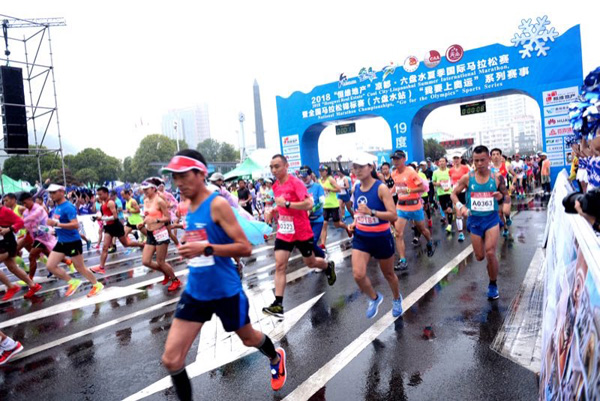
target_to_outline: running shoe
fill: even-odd
[[[52,272],[48,272],[47,277],[48,278],[52,277],[53,275],[53,273]]]
[[[34,294],[42,289],[42,286],[38,283],[37,283],[32,287],[30,287],[28,291],[24,296],[24,298],[30,298],[34,296]]]
[[[5,294],[2,299],[2,301],[7,301],[13,298],[21,289],[21,287],[17,285],[14,286],[10,288],[11,289],[6,290]]]
[[[174,279],[169,287],[168,286],[168,291],[170,292],[175,291],[181,286],[181,282],[179,279],[175,279],[175,281]]]
[[[238,274],[240,278],[240,281],[243,277],[243,271],[246,265],[242,259],[239,259],[237,266]]]
[[[2,350],[2,354],[0,354],[0,365],[2,365],[8,362],[13,356],[17,354],[23,350],[23,347],[21,343],[17,341],[14,348],[10,350]]]
[[[506,226],[510,227],[512,224],[512,220],[510,216],[506,216]]]
[[[170,277],[165,274],[164,277],[163,281],[160,283],[163,285],[167,285],[169,283],[170,279]]]
[[[127,248],[125,252],[124,253],[125,256],[130,255],[133,250],[133,248]]]
[[[76,270],[72,262],[70,263],[67,264],[67,265],[69,269],[69,273],[73,274],[74,272],[75,274]]]
[[[39,259],[42,263],[47,264],[48,260],[46,256],[45,255],[41,255]]]
[[[327,269],[325,271],[329,285],[332,286],[335,284],[337,278],[335,270],[335,264],[333,261],[329,261]]]
[[[499,293],[497,285],[490,284],[488,287],[488,294],[487,292],[488,299],[493,300],[498,299],[499,297]]]
[[[261,310],[264,314],[274,316],[278,318],[283,318],[284,316],[284,310],[283,306],[274,302],[274,303],[269,306],[270,307],[265,307]]]
[[[90,251],[91,247],[92,244],[90,240],[87,240],[86,244],[87,248],[87,251]]]
[[[22,287],[27,286],[27,283],[25,281],[21,280],[20,280],[16,282],[16,284]]]
[[[270,365],[271,369],[271,385],[273,390],[276,391],[280,390],[284,385],[286,381],[287,374],[286,359],[286,354],[284,349],[280,347],[276,349],[276,351],[280,357],[280,361],[274,365]]]
[[[69,286],[65,294],[66,297],[73,295],[82,283],[82,281],[78,279],[72,279],[68,281]]]
[[[447,233],[452,233],[452,225],[448,224],[445,229]]]
[[[428,227],[431,228],[433,227],[433,224],[432,219],[429,219],[428,222]]]
[[[110,254],[116,253],[117,251],[117,250],[116,246],[112,246],[114,247],[110,247],[107,253]]]
[[[434,255],[436,248],[435,244],[431,241],[430,240],[427,244],[427,255],[428,257],[432,257]]]
[[[383,296],[382,294],[378,292],[377,294],[377,298],[373,300],[374,299],[370,299],[366,313],[366,318],[370,319],[376,316],[378,312],[378,309],[383,300]]]
[[[101,245],[100,242],[93,248],[98,249],[100,249]]]
[[[408,265],[406,259],[404,258],[401,259],[400,258],[394,267],[395,270],[400,271],[405,271],[408,269]]]
[[[403,310],[402,305],[402,297],[400,294],[400,298],[392,301],[393,305],[392,312],[393,317],[398,317],[402,314]]]
[[[101,266],[98,266],[90,268],[91,271],[97,274],[106,274],[105,268]]]
[[[413,237],[412,242],[413,245],[419,245],[419,239],[417,237]]]
[[[24,271],[28,273],[29,272],[29,268],[25,263],[21,256],[16,256],[15,259],[15,261],[19,267],[23,269]]]
[[[465,241],[465,237],[464,233],[460,232],[462,233],[459,233],[458,238],[458,242],[463,242]]]
[[[509,236],[509,230],[505,228],[503,231],[502,235],[504,238],[508,238]]]
[[[87,295],[87,297],[91,297],[96,295],[104,289],[104,285],[102,283],[98,282],[94,285],[93,285],[91,290]]]

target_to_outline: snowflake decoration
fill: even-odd
[[[537,51],[537,56],[546,56],[550,47],[546,45],[548,41],[553,41],[558,35],[554,27],[547,27],[550,23],[547,16],[535,18],[537,22],[532,24],[532,19],[522,20],[519,28],[522,33],[520,34],[516,33],[515,36],[511,40],[515,47],[522,46],[523,48],[518,52],[522,54],[522,58],[531,58],[531,51]]]

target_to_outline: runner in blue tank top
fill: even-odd
[[[383,300],[383,295],[373,289],[371,282],[366,274],[367,265],[371,257],[378,259],[382,273],[388,282],[393,294],[392,311],[394,318],[402,315],[402,298],[399,291],[398,279],[394,271],[394,239],[391,233],[390,223],[397,220],[396,208],[392,196],[388,188],[379,180],[374,172],[372,159],[358,157],[353,162],[353,169],[361,185],[356,185],[354,195],[355,221],[349,226],[354,232],[353,241],[352,262],[354,279],[363,293],[369,297],[369,303],[366,314],[367,318],[372,318],[377,314],[378,308]]]
[[[281,348],[275,348],[270,338],[252,327],[249,316],[249,301],[243,290],[237,270],[231,258],[250,256],[252,249],[227,200],[208,190],[205,181],[208,174],[204,157],[198,151],[187,149],[179,152],[163,170],[163,173],[172,173],[174,181],[182,194],[190,201],[182,244],[178,249],[180,255],[188,261],[189,275],[187,285],[177,307],[174,319],[166,341],[162,362],[170,373],[178,396],[182,400],[192,400],[191,384],[185,369],[185,359],[190,348],[205,322],[210,320],[214,313],[218,316],[227,332],[235,331],[246,346],[255,347],[270,359],[272,376],[271,383],[273,390],[279,390],[284,384],[287,376],[285,351]]]
[[[499,237],[499,225],[500,221],[498,211],[500,202],[510,205],[510,198],[502,175],[492,173],[490,169],[490,157],[488,148],[484,146],[477,146],[473,151],[473,160],[476,170],[462,177],[458,182],[451,196],[458,214],[468,218],[467,227],[471,234],[472,244],[477,261],[487,258],[487,267],[490,280],[488,287],[488,299],[499,299],[497,282],[498,268],[498,261],[496,255],[496,250]],[[466,188],[466,205],[462,204],[457,197]]]

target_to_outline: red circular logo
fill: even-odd
[[[459,45],[455,44],[455,45],[450,46],[447,50],[445,55],[447,60],[452,63],[455,63],[461,60],[464,54],[464,52],[463,48]]]
[[[432,50],[427,53],[426,54],[424,58],[424,62],[427,67],[432,68],[438,65],[439,64],[441,60],[441,56],[439,52],[435,50]]]

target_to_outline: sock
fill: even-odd
[[[280,305],[282,305],[283,301],[283,296],[275,296],[275,304]]]
[[[458,231],[462,231],[463,229],[463,218],[458,218],[457,216],[456,221],[456,223]]]
[[[182,401],[192,401],[192,388],[185,368],[178,371],[170,373],[173,384],[179,399]]]
[[[489,284],[495,286],[497,286],[496,280],[490,280]]]
[[[6,337],[0,344],[0,349],[8,350],[12,350],[16,346],[16,342],[11,338],[7,336]]]
[[[256,347],[259,351],[270,359],[271,364],[275,364],[274,363],[273,361],[277,359],[278,355],[273,344],[271,339],[266,335],[263,334],[263,339],[260,345]]]
[[[440,208],[440,214],[442,218],[445,218],[445,214],[443,210]]]
[[[452,213],[448,213],[447,216],[449,226],[450,225],[452,224],[453,216],[453,214]]]

